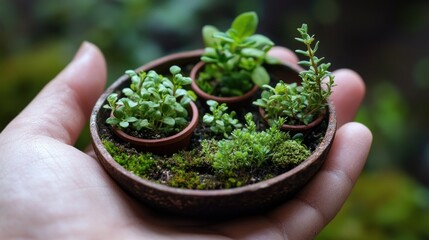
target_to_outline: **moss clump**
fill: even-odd
[[[102,140],[103,143],[107,150],[116,162],[117,162],[126,169],[138,176],[144,177],[148,175],[156,166],[155,161],[151,153],[143,153],[135,151],[136,152],[130,152],[129,148],[125,148],[124,146],[116,145],[112,142],[107,140]]]
[[[275,149],[274,153],[272,157],[272,162],[277,166],[283,168],[287,168],[292,167],[297,165],[303,161],[310,156],[310,151],[302,144],[298,141],[292,140],[287,140],[278,145]]]
[[[252,114],[247,114],[245,117],[247,123],[245,127],[246,128],[234,130],[229,138],[213,142],[217,146],[212,146],[209,144],[203,146],[203,151],[208,151],[204,149],[207,145],[212,151],[215,150],[209,157],[213,163],[213,166],[217,173],[228,177],[235,176],[237,171],[246,171],[253,168],[259,168],[264,165],[274,152],[274,149],[276,145],[286,140],[290,139],[289,134],[279,130],[279,122],[268,129],[264,131],[257,131],[255,121],[254,123]]]

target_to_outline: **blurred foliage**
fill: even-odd
[[[238,13],[251,10],[256,11],[260,17],[259,32],[269,37],[278,44],[294,49],[299,48],[293,39],[296,35],[296,28],[306,22],[324,45],[318,52],[331,61],[333,69],[345,67],[357,70],[367,83],[367,96],[357,119],[369,126],[374,135],[374,141],[365,172],[342,211],[322,234],[320,239],[428,239],[427,231],[420,225],[428,222],[429,211],[424,202],[429,202],[429,198],[422,184],[429,186],[429,128],[428,124],[429,64],[429,2],[416,0],[398,1],[350,1],[328,0],[297,1],[215,0],[198,1],[190,0],[106,0],[49,1],[45,0],[5,0],[0,2],[0,120],[0,130],[23,109],[44,85],[66,66],[83,40],[88,40],[99,46],[105,55],[108,67],[108,83],[114,82],[126,69],[135,68],[165,54],[203,47],[200,30],[204,24],[212,24],[224,31]],[[89,143],[87,127],[77,146],[82,148]],[[399,169],[399,172],[385,172],[390,168]]]
[[[429,239],[429,230],[428,226],[429,220],[429,190],[424,188],[415,181],[403,173],[398,171],[388,170],[384,170],[377,172],[365,173],[361,176],[348,200],[341,211],[336,217],[320,234],[316,239],[339,239],[356,240],[361,239],[382,240],[386,239],[393,240],[398,239],[408,240]]]

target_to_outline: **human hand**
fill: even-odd
[[[338,212],[349,194],[363,167],[371,144],[372,138],[370,131],[361,124],[351,122],[363,98],[365,88],[363,82],[357,74],[349,70],[339,70],[334,72],[337,86],[332,96],[337,112],[338,130],[328,158],[322,168],[296,197],[268,213],[264,215],[232,220],[228,222],[206,223],[184,222],[164,216],[160,216],[136,202],[122,191],[105,172],[96,160],[93,151],[82,152],[73,146],[91,112],[92,107],[104,88],[106,77],[106,66],[101,52],[92,44],[84,43],[71,63],[53,80],[38,95],[0,134],[0,239],[17,238],[62,239],[72,238],[77,239],[212,239],[312,239]],[[287,49],[275,47],[270,54],[288,62],[296,64],[298,58]]]

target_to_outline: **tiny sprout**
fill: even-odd
[[[235,111],[231,111],[229,114],[225,112],[229,109],[225,103],[220,104],[213,100],[207,100],[207,104],[210,108],[211,113],[206,113],[203,117],[203,123],[210,127],[210,131],[216,135],[222,135],[226,137],[234,130],[243,126],[235,117],[236,114]]]

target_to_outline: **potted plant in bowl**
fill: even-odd
[[[169,70],[172,76],[170,79],[157,73],[156,71],[152,70],[148,72],[143,71],[137,72],[131,70],[125,71],[131,80],[130,86],[122,89],[123,97],[119,98],[118,93],[112,93],[107,98],[107,103],[104,108],[111,110],[111,116],[106,119],[106,123],[110,124],[114,133],[120,138],[141,149],[155,153],[171,154],[185,148],[189,145],[191,136],[199,121],[199,114],[196,106],[192,101],[196,98],[194,93],[190,90],[184,89],[184,86],[189,85],[192,81],[189,77],[185,77],[180,73],[182,69],[174,64]]]
[[[309,35],[307,25],[303,24],[298,30],[301,36],[295,39],[305,44],[306,50],[296,50],[296,52],[308,57],[308,60],[300,61],[299,64],[309,68],[298,73],[302,80],[301,84],[295,83],[287,83],[283,81],[279,81],[274,87],[266,84],[260,98],[253,103],[260,107],[259,110],[264,119],[269,122],[281,117],[286,118],[286,123],[281,127],[288,131],[302,132],[314,127],[321,123],[327,111],[327,107],[329,103],[328,99],[332,92],[334,85],[334,77],[328,70],[330,63],[322,63],[323,58],[319,58],[315,55],[320,42],[316,42],[313,47],[314,37]]]
[[[270,77],[264,65],[266,63],[272,63],[277,61],[267,56],[267,52],[271,49],[274,44],[269,38],[255,33],[258,23],[258,18],[255,12],[246,12],[236,17],[231,26],[226,32],[222,32],[212,26],[208,25],[204,26],[202,30],[203,39],[206,46],[201,58],[201,62],[197,63],[191,72],[191,78],[193,78],[192,88],[198,94],[200,98],[215,100],[220,103],[226,103],[230,105],[239,105],[244,102],[250,102],[250,100],[255,94],[259,86],[269,83]]]
[[[189,216],[210,218],[235,216],[267,210],[288,199],[301,189],[318,170],[326,158],[336,131],[335,108],[329,104],[320,125],[315,130],[301,138],[280,130],[280,126],[287,120],[285,116],[272,119],[271,125],[264,124],[255,105],[249,105],[234,112],[228,112],[228,107],[226,103],[198,98],[195,102],[201,119],[191,136],[189,148],[167,155],[163,153],[171,148],[166,146],[153,153],[151,146],[143,150],[117,135],[110,124],[113,122],[128,128],[133,125],[141,125],[136,117],[131,119],[111,112],[119,107],[127,108],[125,101],[116,100],[115,93],[130,99],[135,93],[146,96],[136,86],[144,86],[141,82],[142,71],[147,72],[145,79],[153,69],[159,74],[177,76],[178,72],[168,66],[178,64],[186,75],[199,61],[203,51],[193,51],[191,55],[175,54],[151,62],[121,77],[110,86],[98,100],[91,115],[90,128],[94,149],[101,164],[117,183],[126,191],[140,201],[156,209],[170,213]],[[287,81],[294,81],[293,77],[299,75],[295,68],[283,65],[268,75],[278,75],[275,79],[285,79],[278,76],[291,78]],[[165,84],[161,84],[157,91],[165,91]],[[256,92],[252,97],[257,98],[260,93]],[[181,91],[180,97],[185,96],[185,92]],[[208,109],[201,106],[208,105]]]

